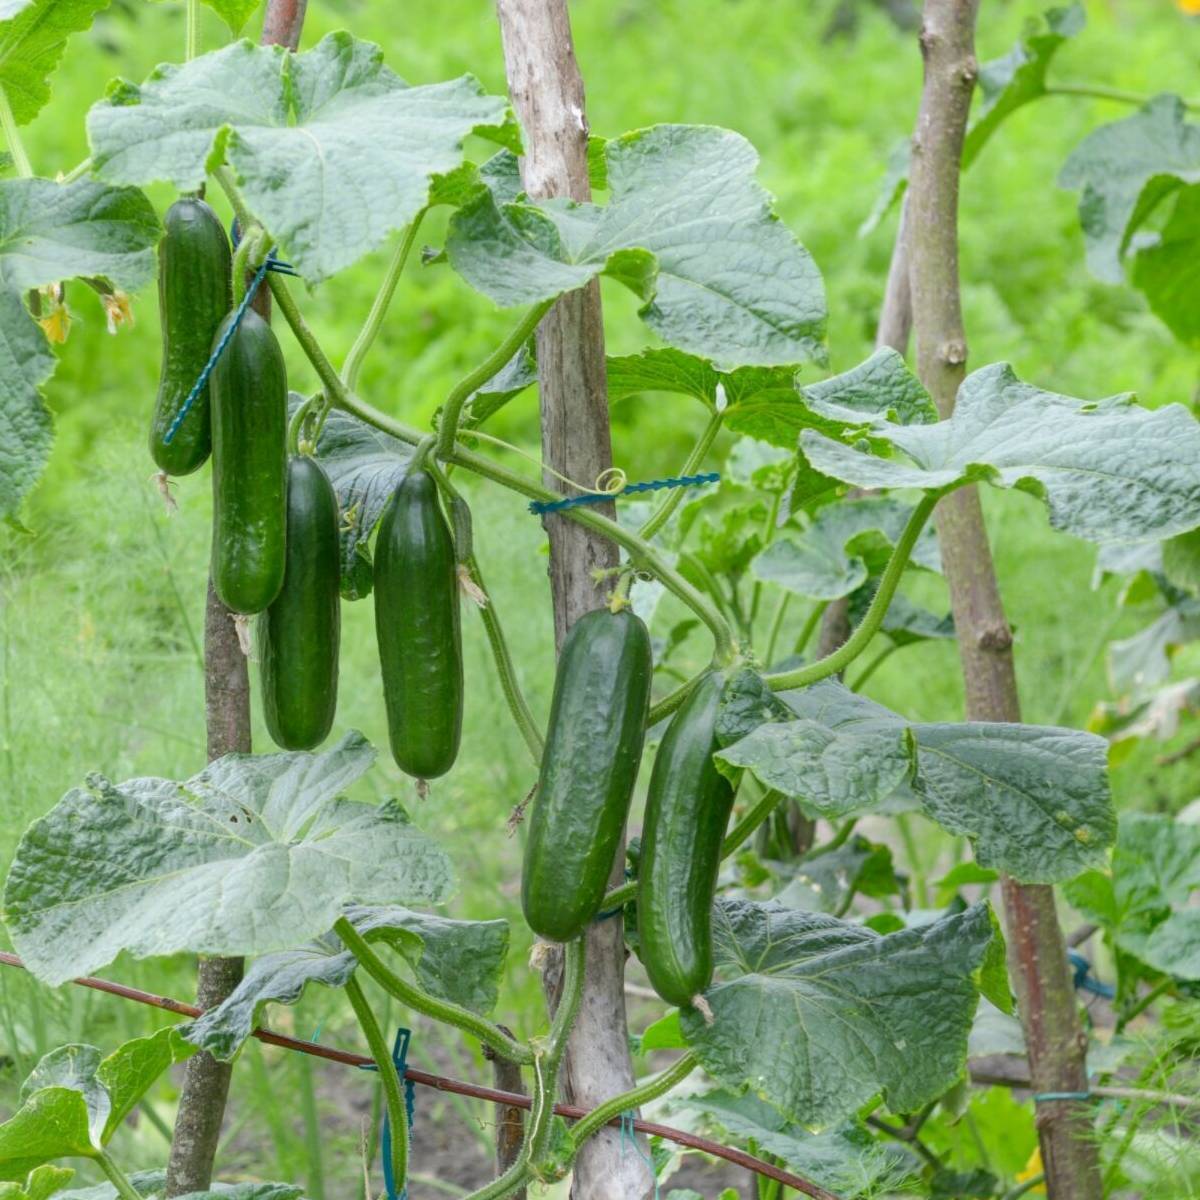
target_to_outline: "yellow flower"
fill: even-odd
[[[71,315],[63,298],[61,290],[54,286],[40,289],[41,314],[37,319],[45,335],[51,343],[62,344],[67,340],[71,323]]]
[[[115,335],[120,327],[127,323],[131,328],[134,323],[131,301],[130,297],[122,291],[118,290],[110,293],[101,293],[101,300],[106,316],[108,333]]]
[[[1044,1168],[1039,1148],[1035,1148],[1024,1168],[1015,1178],[1018,1184],[1027,1182],[1043,1174]],[[1043,1183],[1032,1189],[1031,1195],[1046,1195],[1046,1189]]]
[[[1200,15],[1200,0],[1176,0],[1177,6],[1180,10],[1186,14],[1193,15]]]

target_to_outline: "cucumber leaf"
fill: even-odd
[[[179,1200],[264,1200],[300,1200],[304,1190],[297,1185],[285,1183],[253,1182],[230,1183],[214,1182],[209,1189],[180,1196]],[[162,1195],[167,1173],[161,1169],[134,1173],[128,1178],[136,1193],[151,1200]],[[56,1200],[120,1200],[114,1186],[107,1181],[86,1188],[74,1189],[59,1196]]]
[[[0,519],[15,523],[19,506],[40,475],[48,457],[52,438],[52,422],[39,390],[53,372],[56,362],[45,335],[24,304],[26,291],[79,276],[100,276],[119,287],[134,289],[152,277],[155,260],[154,247],[160,232],[159,222],[147,199],[135,189],[114,189],[86,179],[63,185],[45,179],[0,179],[0,499]]]
[[[441,848],[414,827],[397,801],[377,806],[345,799],[339,793],[367,771],[376,754],[360,733],[351,732],[327,752],[224,756],[184,783],[144,777],[116,785],[100,776],[90,777],[86,788],[74,789],[27,830],[20,843],[5,888],[6,919],[15,946],[33,973],[52,986],[110,963],[123,950],[141,958],[187,950],[204,954],[251,955],[287,949],[328,931],[347,903],[438,902],[451,890],[451,865]]]
[[[458,921],[397,907],[350,906],[346,914],[354,926],[369,941],[386,943],[408,962],[425,991],[481,1012],[490,1011],[496,1003],[499,975],[508,949],[509,931],[506,921]],[[262,956],[256,960],[228,998],[179,1030],[185,1039],[222,1061],[230,1061],[255,1028],[267,1003],[292,1004],[299,1000],[310,982],[330,987],[343,987],[358,967],[357,959],[332,932],[298,948]]]
[[[902,355],[892,348],[884,347],[874,352],[868,359],[843,373],[800,388],[800,393],[810,408],[827,420],[844,426],[859,427],[876,418],[883,418],[901,425],[933,424],[938,420],[937,410],[929,394],[914,373],[909,370]]]
[[[862,423],[872,437],[886,441],[904,457],[884,459],[811,430],[801,434],[801,446],[813,466],[829,476],[860,487],[946,489],[977,481],[1027,491],[1046,500],[1053,527],[1093,541],[1134,541],[1164,538],[1200,526],[1200,484],[1194,466],[1200,459],[1200,425],[1184,407],[1176,404],[1150,411],[1135,404],[1128,394],[1092,402],[1047,392],[1019,380],[1007,364],[995,364],[971,373],[961,385],[952,417],[932,425],[901,425],[879,417]],[[844,411],[839,399],[816,401],[808,399],[826,412]],[[908,371],[900,361],[893,361],[892,372]]]
[[[58,66],[70,35],[88,29],[97,13],[108,6],[109,0],[0,0],[0,83],[18,125],[30,123],[50,98],[49,78]]]
[[[1195,300],[1200,288],[1200,185],[1192,185],[1179,191],[1170,215],[1161,232],[1150,244],[1142,245],[1133,257],[1131,276],[1133,284],[1144,294],[1152,310],[1181,342],[1190,346],[1200,345],[1200,317]]]
[[[218,14],[228,27],[232,36],[238,37],[248,20],[261,5],[262,0],[202,0],[205,4]]]
[[[643,300],[642,318],[670,346],[717,360],[727,367],[784,365],[824,356],[825,303],[823,283],[813,259],[772,213],[768,196],[753,178],[759,158],[751,145],[737,133],[711,127],[661,124],[605,142],[609,204],[507,199],[485,187],[451,216],[446,245],[449,262],[471,285],[505,307],[546,301],[604,274],[622,281]]]
[[[840,1122],[880,1094],[894,1111],[913,1111],[943,1094],[961,1076],[966,1065],[967,1039],[978,1000],[977,977],[994,933],[987,905],[979,905],[931,924],[882,936],[860,925],[819,914],[737,900],[721,900],[714,908],[714,946],[719,980],[704,995],[715,1019],[710,1024],[695,1008],[682,1011],[680,1027],[707,1072],[735,1093],[749,1092],[792,1121],[812,1127]]]
[[[0,1200],[48,1200],[52,1196],[60,1192],[75,1175],[74,1169],[45,1164],[34,1169],[23,1182],[11,1181],[0,1183]]]
[[[173,1063],[181,1061],[195,1052],[171,1026],[144,1038],[131,1040],[106,1057],[94,1046],[79,1044],[56,1048],[41,1059],[21,1088],[17,1111],[0,1128],[0,1180],[24,1180],[32,1170],[59,1157],[96,1157],[151,1085]]]
[[[1134,233],[1163,199],[1186,184],[1200,183],[1200,126],[1187,123],[1183,102],[1176,96],[1165,94],[1155,97],[1133,115],[1092,131],[1069,156],[1059,176],[1059,186],[1080,191],[1079,215],[1086,241],[1088,266],[1098,278],[1111,283],[1123,282],[1122,259]]]
[[[486,95],[473,77],[411,88],[384,65],[379,47],[340,32],[327,35],[312,49],[299,55],[242,41],[200,57],[183,66],[159,66],[142,87],[121,80],[110,87],[109,98],[93,106],[87,118],[95,171],[108,182],[145,183],[166,179],[181,190],[194,190],[223,159],[233,168],[249,207],[280,244],[280,253],[310,282],[321,281],[383,243],[393,231],[406,226],[429,200],[432,177],[447,174],[462,163],[462,139],[475,132],[513,146],[517,137],[505,99]]]

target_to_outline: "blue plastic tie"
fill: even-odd
[[[1093,1098],[1092,1093],[1088,1091],[1065,1091],[1061,1092],[1052,1092],[1036,1093],[1032,1098],[1035,1103],[1061,1101],[1087,1101]]]
[[[534,501],[529,502],[529,511],[535,515],[543,515],[578,506],[599,504],[612,500],[617,496],[623,496],[670,488],[699,486],[719,482],[720,474],[714,473],[677,477],[629,484],[616,493],[601,492],[589,493],[552,502]]]
[[[407,1077],[407,1055],[411,1040],[411,1030],[405,1027],[398,1027],[393,1047],[392,1060],[404,1087],[406,1115],[410,1134],[413,1127],[415,1111],[415,1091],[413,1082]],[[409,1200],[405,1181],[397,1192],[391,1164],[391,1133],[389,1117],[385,1109],[382,1125],[381,1143],[384,1177],[388,1200]],[[376,1063],[362,1064],[361,1070],[378,1071]]]
[[[621,1157],[624,1161],[627,1145],[632,1145],[639,1158],[643,1160],[649,1168],[654,1179],[654,1194],[655,1200],[659,1200],[660,1187],[652,1156],[640,1146],[637,1140],[635,1125],[635,1113],[631,1110],[627,1110],[620,1115],[620,1137]]]
[[[1069,952],[1068,957],[1074,973],[1074,987],[1078,990],[1087,991],[1101,998],[1110,999],[1115,998],[1116,992],[1114,987],[1100,981],[1091,975],[1091,964],[1084,956],[1075,952]]]

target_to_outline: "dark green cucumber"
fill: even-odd
[[[529,819],[522,882],[522,899],[525,918],[535,934],[562,943],[582,933],[601,906],[623,832],[642,753],[653,666],[649,634],[643,621],[629,610],[614,614],[603,608],[584,615],[569,629],[559,656],[551,710],[537,791]]]
[[[711,757],[717,748],[714,733],[724,682],[724,675],[713,670],[701,679],[672,719],[656,756],[649,785],[641,843],[637,901],[639,953],[655,991],[670,1004],[687,1005],[708,987],[713,973],[711,914],[723,841],[735,793],[730,783],[716,768]]]
[[[323,742],[332,727],[337,701],[340,628],[338,503],[334,490],[321,466],[309,456],[292,457],[288,467],[285,569],[282,590],[257,621],[263,715],[273,741],[285,750],[309,750]]]
[[[420,779],[436,778],[449,770],[458,754],[463,710],[463,679],[458,586],[453,537],[438,500],[436,484],[428,472],[418,470],[407,475],[396,490],[379,525],[374,564],[376,630],[392,754],[400,769]]]
[[[214,492],[212,576],[217,595],[234,613],[251,614],[265,610],[280,592],[285,572],[287,387],[283,355],[270,325],[249,308],[211,373],[211,399]],[[218,329],[213,342],[220,341],[233,314]]]
[[[202,389],[169,443],[164,440],[210,356],[215,332],[231,307],[231,251],[226,233],[215,213],[200,199],[183,198],[171,205],[164,217],[165,232],[159,247],[159,298],[162,352],[159,386],[150,431],[150,451],[157,466],[169,475],[180,476],[196,471],[209,456],[211,445],[209,387]]]

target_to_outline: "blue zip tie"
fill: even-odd
[[[1061,1101],[1087,1101],[1093,1099],[1091,1091],[1065,1091],[1063,1092],[1047,1092],[1034,1094],[1032,1098],[1035,1103]]]
[[[398,1027],[393,1047],[392,1060],[404,1088],[407,1122],[410,1133],[413,1127],[415,1112],[415,1089],[412,1080],[407,1077],[407,1056],[412,1036],[410,1028]],[[406,1180],[397,1192],[391,1164],[391,1134],[389,1117],[385,1109],[382,1125],[381,1144],[384,1177],[388,1200],[408,1200]],[[359,1069],[377,1071],[376,1063],[365,1063]]]
[[[278,260],[273,249],[268,256],[269,270],[275,273],[299,277],[298,273],[291,264]],[[230,238],[233,249],[236,250],[241,240],[240,225],[235,215],[231,223]]]
[[[660,1185],[652,1156],[641,1148],[637,1141],[636,1131],[634,1123],[635,1117],[633,1110],[627,1110],[620,1114],[620,1144],[622,1161],[625,1156],[627,1144],[632,1144],[637,1154],[648,1166],[654,1180],[654,1194],[655,1200],[659,1200],[660,1190]]]
[[[206,386],[212,372],[232,337],[239,327],[269,267],[269,259],[260,266],[235,313],[232,321],[211,353],[199,376],[164,436],[163,441],[166,446],[170,444],[199,396]]]
[[[615,493],[600,492],[565,498],[554,502],[530,501],[528,510],[535,515],[545,515],[578,506],[599,504],[622,496],[669,488],[699,486],[719,482],[720,475],[715,472],[705,474],[670,478],[630,484]]]

